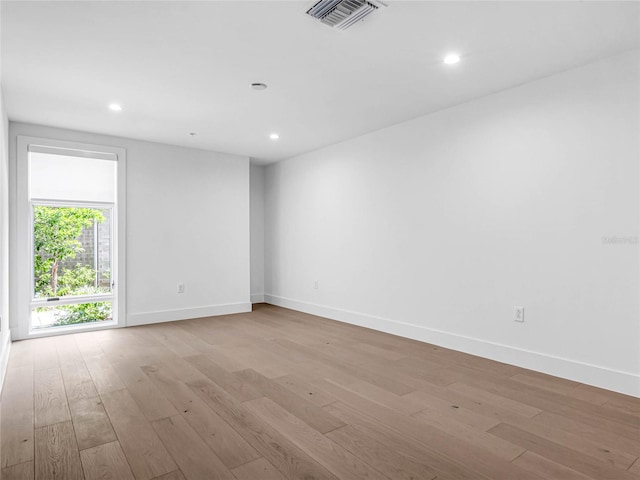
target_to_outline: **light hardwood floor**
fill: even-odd
[[[459,480],[470,479],[564,479],[571,480],[640,479],[640,400],[588,386],[430,345],[267,305],[256,305],[253,313],[14,342],[1,401],[1,458],[3,479],[166,479],[232,479],[243,480],[324,479]]]

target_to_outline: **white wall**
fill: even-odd
[[[127,325],[206,316],[250,310],[249,217],[249,158],[239,156],[39,126],[10,122],[10,174],[15,184],[16,136],[23,135],[125,148],[127,152]],[[177,283],[185,283],[185,294],[177,294]],[[13,262],[11,266],[13,274],[19,266]],[[14,200],[16,192],[14,184],[11,194]],[[15,227],[15,211],[11,225]],[[10,241],[19,241],[13,234]],[[13,324],[18,320],[12,315]]]
[[[265,167],[260,165],[250,165],[250,213],[251,277],[251,299],[253,303],[260,303],[264,301],[264,199]]]
[[[2,94],[2,89],[0,86],[0,120],[1,124],[0,143],[0,319],[0,391],[2,386],[8,360],[10,346],[9,313],[9,198],[8,175],[8,121],[4,106],[4,100]]]
[[[640,213],[638,52],[630,52],[366,135],[267,167],[266,181],[266,301],[383,330],[640,396],[639,248],[637,243]],[[525,306],[526,322],[517,323],[512,320],[514,306]],[[605,244],[602,237],[631,237],[633,243]]]

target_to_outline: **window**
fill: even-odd
[[[118,238],[124,238],[120,231],[124,224],[119,214],[123,195],[119,195],[119,184],[123,178],[124,154],[122,150],[19,137],[19,181],[23,188],[21,198],[22,212],[18,217],[24,242],[28,247],[24,255],[19,255],[22,267],[29,272],[28,279],[20,284],[24,287],[20,330],[22,338],[82,328],[92,328],[119,325],[120,292],[119,268],[123,265],[118,255],[123,251]]]

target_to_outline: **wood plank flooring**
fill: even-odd
[[[640,480],[640,399],[634,398],[426,344],[261,303],[251,313],[14,342],[0,403],[1,471],[2,479],[273,480],[295,479],[444,480],[559,480]]]

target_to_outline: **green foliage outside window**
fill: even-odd
[[[56,314],[56,320],[53,326],[58,326],[101,321],[111,319],[111,302],[97,302],[82,304],[68,305],[57,307],[61,311]]]
[[[106,219],[99,209],[85,208],[34,206],[34,261],[35,293],[36,297],[54,297],[72,295],[85,295],[105,292],[96,286],[96,272],[91,265],[77,264],[71,268],[65,268],[60,265],[67,259],[75,259],[77,254],[84,250],[79,239],[84,229],[90,228],[96,223],[101,223]],[[54,326],[108,320],[111,316],[111,305],[109,301],[75,305],[65,305],[57,307]]]

